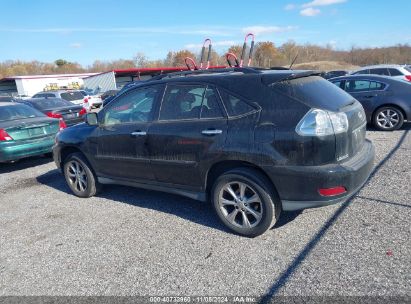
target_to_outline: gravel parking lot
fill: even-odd
[[[344,204],[284,214],[274,228],[259,238],[249,239],[231,234],[219,222],[210,205],[173,195],[118,186],[109,186],[97,197],[83,200],[72,195],[51,159],[42,157],[27,159],[14,164],[0,164],[0,295],[279,295],[390,295],[411,296],[411,227],[410,223],[411,209],[411,129],[409,125],[401,130],[390,133],[369,131],[367,135],[376,144],[376,169],[365,187],[352,199]]]

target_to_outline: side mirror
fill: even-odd
[[[86,123],[92,126],[98,125],[98,118],[97,113],[91,112],[93,113],[87,113],[86,118]]]

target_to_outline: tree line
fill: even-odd
[[[293,62],[300,65],[306,63],[311,63],[321,61],[339,62],[339,66],[361,66],[375,64],[391,63],[404,64],[411,64],[411,46],[407,44],[400,44],[388,47],[372,48],[362,48],[353,46],[348,50],[336,50],[331,45],[323,46],[312,44],[307,44],[301,45],[293,41],[289,41],[277,47],[273,42],[267,41],[265,42],[258,42],[255,47],[254,57],[252,65],[264,68],[276,66],[288,66]],[[78,63],[69,61],[62,59],[58,59],[51,63],[36,61],[31,61],[11,60],[0,62],[0,77],[30,75],[75,73],[94,72],[102,72],[114,69],[173,66],[171,67],[185,66],[184,58],[189,57],[194,58],[198,63],[200,54],[187,50],[181,50],[177,51],[169,51],[165,59],[151,60],[143,53],[137,53],[132,59],[120,59],[108,61],[95,60],[90,66],[83,66]],[[225,53],[218,53],[212,49],[210,56],[210,61],[212,66],[223,66],[227,65],[225,54],[229,52],[236,54],[239,59],[243,47],[240,45],[233,45],[227,49]]]

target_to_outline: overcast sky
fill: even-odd
[[[349,49],[352,45],[374,47],[391,45],[399,43],[411,43],[410,19],[411,15],[411,0],[289,0],[261,0],[247,1],[215,0],[201,1],[190,0],[72,0],[68,1],[50,0],[0,0],[1,7],[0,30],[0,61],[11,59],[50,61],[61,58],[87,65],[95,60],[130,59],[136,52],[143,52],[151,59],[164,58],[168,51],[185,48],[198,52],[204,39],[210,36],[217,51],[225,51],[230,44],[241,44],[245,33],[250,31],[255,33],[257,41],[273,41],[277,46],[291,39],[299,43],[329,44],[338,49]]]

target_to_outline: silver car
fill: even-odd
[[[50,90],[52,91],[39,92],[32,96],[32,98],[60,98],[78,105],[81,104],[81,106],[84,102],[84,97],[82,93],[80,91],[76,90]]]
[[[411,66],[405,65],[386,64],[382,65],[378,65],[368,66],[363,67],[360,69],[350,74],[352,75],[359,75],[370,74],[388,76],[407,81],[411,82]]]

